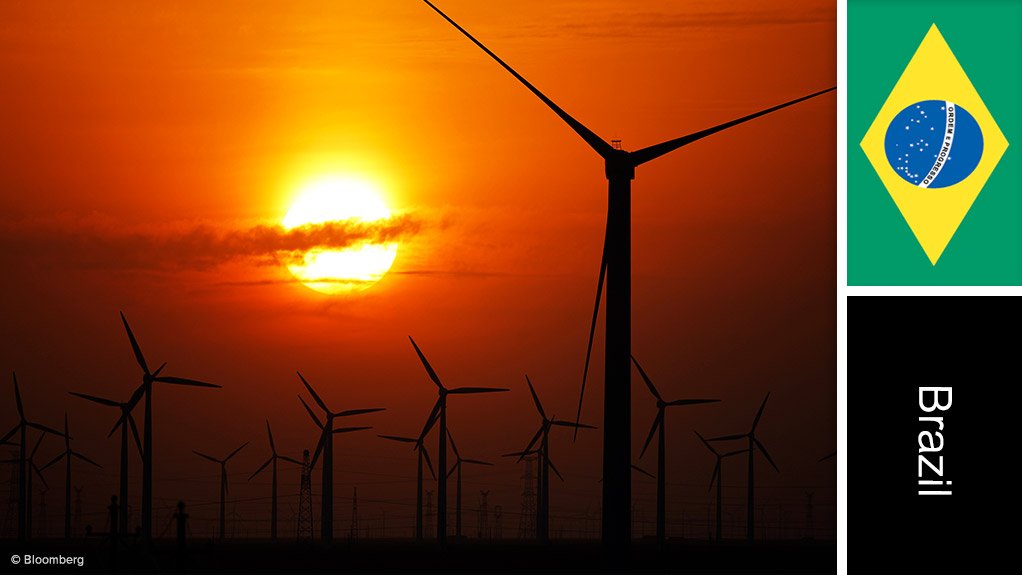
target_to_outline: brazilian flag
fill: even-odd
[[[848,284],[853,285],[1022,285],[1022,180],[1017,159],[1022,143],[1020,117],[1022,106],[1022,2],[994,1],[878,1],[848,0],[848,147]]]

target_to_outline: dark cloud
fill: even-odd
[[[156,226],[152,229],[126,229],[115,222],[94,218],[80,220],[67,216],[45,221],[8,222],[0,225],[0,251],[5,259],[42,267],[90,269],[139,269],[177,271],[184,270],[208,270],[227,263],[250,262],[259,265],[272,265],[290,262],[309,249],[339,249],[360,244],[397,241],[419,233],[423,224],[410,214],[369,223],[352,220],[302,226],[290,229],[275,225],[230,226],[207,224]]]

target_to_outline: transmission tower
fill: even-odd
[[[814,526],[813,509],[814,511],[813,498],[814,492],[806,492],[806,534],[805,538],[810,540],[814,538]]]
[[[431,538],[435,537],[435,514],[433,504],[433,490],[428,490],[426,494],[427,495],[425,519],[426,538]]]
[[[311,468],[309,460],[309,450],[305,449],[303,453],[303,461],[301,469],[299,502],[297,526],[297,541],[312,541],[314,534],[313,526],[311,478]]]
[[[75,495],[72,525],[72,536],[80,536],[82,532],[82,499],[81,495],[83,490],[83,486],[74,486]]]
[[[495,524],[493,534],[494,539],[502,539],[502,505],[498,505],[494,507]]]
[[[480,490],[480,495],[481,499],[478,511],[477,523],[478,527],[478,533],[477,535],[479,539],[490,538],[488,512],[488,503],[487,499],[489,491]]]
[[[536,489],[536,478],[533,471],[533,462],[536,461],[536,457],[531,455],[524,458],[524,471],[522,476],[523,484],[521,511],[518,532],[519,539],[532,539],[536,537],[536,520],[537,512]]]
[[[352,505],[351,522],[349,534],[349,543],[355,543],[358,541],[358,515],[357,492],[357,487],[353,487]]]

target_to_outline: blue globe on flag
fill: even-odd
[[[966,109],[950,101],[938,100],[926,100],[910,105],[897,114],[887,128],[885,139],[885,151],[888,162],[899,176],[914,185],[924,188],[943,188],[957,184],[969,176],[978,165],[983,153],[983,134],[976,120]]]

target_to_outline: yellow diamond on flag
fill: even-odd
[[[1008,146],[1006,139],[936,26],[933,24],[862,140],[860,145],[918,241],[933,265],[937,262]]]

